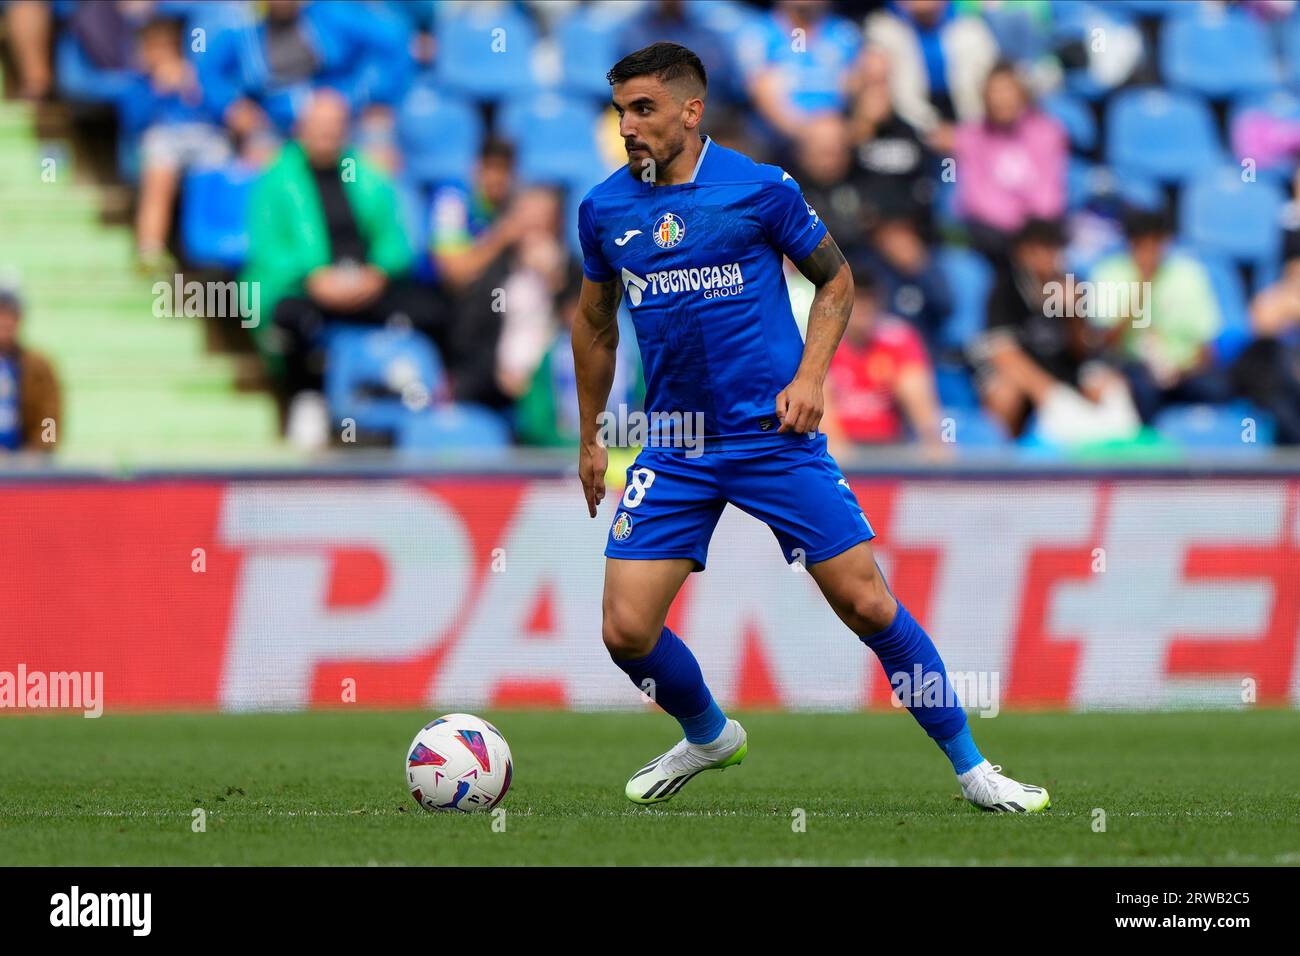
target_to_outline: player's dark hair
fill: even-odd
[[[654,76],[666,84],[676,80],[685,78],[697,80],[702,89],[707,89],[707,75],[703,64],[697,55],[682,45],[662,40],[629,54],[617,62],[607,73],[607,81],[612,85],[640,76]]]

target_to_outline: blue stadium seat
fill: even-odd
[[[407,176],[424,185],[449,183],[468,184],[483,136],[482,122],[477,109],[458,96],[441,91],[427,82],[414,85],[401,103],[396,120],[396,133],[399,146],[405,159]]]
[[[512,444],[510,429],[502,417],[488,408],[470,403],[455,403],[405,417],[397,436],[397,445],[403,452],[431,452],[473,450],[477,459],[484,452],[500,451],[503,458]]]
[[[1283,193],[1273,181],[1261,178],[1254,182],[1242,182],[1240,169],[1234,166],[1224,166],[1204,172],[1188,182],[1181,193],[1179,218],[1183,238],[1199,252],[1224,256],[1240,262],[1257,262],[1275,258],[1279,251],[1279,218],[1284,201]]]
[[[503,136],[516,144],[518,173],[522,182],[567,184],[582,172],[601,167],[594,136],[599,109],[586,100],[577,100],[551,92],[511,99],[504,104],[499,120],[499,128]]]
[[[960,365],[945,363],[937,363],[934,369],[938,398],[941,405],[961,410],[978,407],[979,403],[978,395],[967,369]]]
[[[1107,160],[1121,176],[1130,171],[1140,173],[1164,181],[1179,181],[1221,161],[1223,155],[1213,117],[1205,101],[1195,94],[1151,88],[1127,90],[1117,93],[1108,106],[1105,118]]]
[[[325,395],[335,424],[351,417],[360,429],[398,433],[408,418],[440,402],[447,390],[447,380],[443,364],[435,346],[419,333],[408,330],[343,325],[330,328],[326,334]]]
[[[220,168],[191,171],[185,178],[182,190],[180,221],[180,233],[185,259],[189,263],[206,267],[220,267],[236,270],[244,263],[248,252],[248,206],[252,185],[258,175],[256,170],[236,164]]]
[[[1223,323],[1223,328],[1215,343],[1215,349],[1221,363],[1226,365],[1236,358],[1250,341],[1251,337],[1247,300],[1240,271],[1233,263],[1217,256],[1204,254],[1196,256],[1206,269],[1217,298]]]
[[[1292,15],[1282,22],[1279,27],[1282,33],[1282,62],[1284,74],[1283,82],[1295,87],[1300,85],[1300,17]]]
[[[1195,4],[1195,10],[1169,18],[1163,29],[1160,50],[1161,71],[1168,83],[1218,99],[1248,91],[1268,88],[1280,82],[1280,71],[1266,28],[1249,13],[1239,10],[1221,10],[1208,4]]]
[[[1072,156],[1067,166],[1067,189],[1068,205],[1072,209],[1099,204],[1117,209],[1127,207],[1156,211],[1165,209],[1166,201],[1164,191],[1156,181],[1131,172],[1119,176],[1108,166],[1092,164]]]
[[[947,428],[948,418],[952,420],[956,448],[960,452],[976,451],[1005,448],[1012,443],[1000,423],[978,406],[962,408],[952,407],[944,407],[940,413],[941,427]]]
[[[1063,125],[1073,146],[1080,151],[1091,152],[1097,144],[1097,127],[1092,111],[1083,100],[1066,92],[1058,91],[1044,98],[1039,104],[1045,112],[1054,117]]]
[[[987,300],[993,279],[992,270],[984,258],[977,253],[965,248],[946,246],[938,252],[938,262],[953,293],[954,309],[940,335],[941,345],[961,348],[977,336],[985,327]]]
[[[536,31],[529,16],[513,4],[481,4],[469,3],[442,15],[436,24],[437,56],[437,74],[444,85],[479,100],[494,101],[532,88],[535,82],[532,60],[536,43]]]
[[[1126,16],[1141,16],[1164,17],[1192,5],[1183,0],[1094,0],[1109,13]]]
[[[610,88],[605,76],[610,66],[619,59],[619,32],[626,25],[627,17],[606,9],[583,6],[563,19],[557,26],[555,34],[562,60],[562,86],[573,94],[604,100],[608,100]]]
[[[1213,450],[1216,454],[1235,453],[1248,454],[1265,452],[1274,445],[1276,425],[1270,415],[1247,402],[1238,401],[1222,405],[1201,404],[1172,406],[1158,413],[1154,425],[1161,435],[1178,443],[1188,450]],[[1255,440],[1251,443],[1242,439],[1245,430],[1244,419],[1254,422]]]

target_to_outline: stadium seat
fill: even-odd
[[[1093,0],[1109,13],[1137,17],[1163,17],[1180,11],[1191,5],[1182,0]]]
[[[1275,258],[1279,250],[1279,218],[1284,201],[1281,190],[1270,180],[1261,178],[1254,182],[1243,182],[1240,170],[1234,166],[1225,166],[1202,173],[1188,183],[1181,193],[1179,218],[1183,238],[1199,252],[1224,256],[1239,262],[1257,262]]]
[[[985,328],[987,298],[993,282],[992,269],[981,255],[966,248],[946,246],[938,252],[938,262],[953,294],[954,308],[940,335],[940,341],[943,346],[963,348]]]
[[[244,262],[248,252],[248,203],[252,185],[257,177],[257,171],[235,163],[222,168],[192,171],[185,178],[182,191],[180,222],[180,234],[186,261],[194,265],[238,269]]]
[[[610,89],[605,77],[608,67],[619,58],[619,32],[626,22],[626,16],[611,12],[607,9],[584,6],[562,19],[555,32],[562,62],[562,87],[572,94],[603,100],[608,100]]]
[[[1223,10],[1207,4],[1197,4],[1195,10],[1170,18],[1163,28],[1160,50],[1161,72],[1168,83],[1217,99],[1248,91],[1268,88],[1280,82],[1280,72],[1266,28],[1249,13],[1239,10]]]
[[[1067,189],[1068,205],[1071,209],[1100,205],[1119,209],[1127,207],[1149,210],[1164,210],[1166,203],[1164,191],[1156,181],[1131,172],[1119,177],[1110,167],[1090,163],[1072,156],[1067,166]]]
[[[945,407],[940,412],[941,428],[947,429],[951,420],[952,434],[959,452],[977,451],[1006,448],[1011,442],[1001,424],[980,407],[976,406],[963,408]]]
[[[468,184],[483,136],[482,122],[477,109],[458,96],[440,90],[430,83],[421,83],[414,86],[401,103],[396,120],[396,132],[398,143],[406,162],[406,175],[417,182],[426,185],[450,183]]]
[[[1058,91],[1044,98],[1039,105],[1047,114],[1056,118],[1065,129],[1073,147],[1083,152],[1090,152],[1097,146],[1097,127],[1092,111],[1082,99],[1065,92]]]
[[[534,86],[535,78],[532,61],[536,42],[536,31],[529,16],[513,4],[471,4],[459,5],[454,12],[444,13],[437,22],[437,74],[445,86],[479,100],[495,102],[509,95],[526,91]]]
[[[964,366],[944,362],[936,364],[934,371],[939,402],[944,406],[959,409],[969,409],[978,407],[979,399],[970,375]]]
[[[1125,90],[1114,95],[1105,115],[1106,159],[1121,176],[1131,171],[1165,181],[1180,181],[1212,165],[1216,165],[1224,158],[1213,117],[1205,101],[1195,94],[1151,88]]]
[[[1165,409],[1156,416],[1155,426],[1161,435],[1190,450],[1211,450],[1218,454],[1235,453],[1248,454],[1265,452],[1274,445],[1275,425],[1271,416],[1247,402],[1238,401],[1223,405],[1198,404],[1174,406]],[[1254,442],[1245,440],[1249,424],[1244,425],[1243,420],[1254,424]]]
[[[548,92],[514,99],[504,104],[499,120],[499,129],[504,137],[515,143],[517,150],[518,176],[526,183],[541,182],[563,184],[571,182],[578,171],[602,168],[595,142],[595,130],[599,110],[589,102]]]
[[[485,451],[499,450],[504,457],[512,443],[510,429],[502,417],[488,408],[470,403],[454,403],[417,414],[410,414],[404,419],[397,436],[397,445],[403,452],[431,452],[473,450],[478,458]]]
[[[326,333],[327,360],[325,374],[325,393],[333,421],[352,418],[360,429],[397,434],[407,418],[439,402],[447,392],[447,378],[437,348],[423,336],[410,330],[337,325]]]
[[[1226,365],[1236,358],[1250,341],[1251,337],[1247,300],[1240,271],[1233,263],[1217,256],[1202,254],[1197,257],[1207,271],[1219,305],[1223,328],[1215,343],[1215,350],[1221,363]]]
[[[1293,87],[1300,87],[1300,17],[1292,15],[1288,17],[1279,25],[1282,35],[1282,58],[1283,70],[1285,74],[1282,81]]]

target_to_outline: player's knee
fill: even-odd
[[[662,625],[644,621],[642,616],[617,603],[607,602],[604,608],[602,626],[602,637],[604,645],[612,657],[619,659],[642,657],[651,651],[655,640],[662,630]]]
[[[850,610],[854,631],[861,636],[870,636],[888,628],[893,622],[897,607],[897,602],[884,586],[869,589],[854,597]]]

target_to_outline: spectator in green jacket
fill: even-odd
[[[1149,424],[1161,409],[1171,404],[1224,402],[1232,396],[1226,373],[1216,365],[1213,344],[1222,324],[1216,295],[1203,264],[1185,254],[1170,250],[1173,229],[1162,212],[1135,211],[1126,216],[1125,228],[1128,250],[1105,259],[1096,265],[1090,280],[1095,291],[1090,320],[1102,333],[1102,349],[1116,356],[1128,382],[1143,422]]]
[[[289,400],[289,431],[307,445],[319,444],[328,425],[319,391],[323,367],[321,333],[332,323],[378,325],[406,321],[437,341],[441,327],[433,293],[406,277],[413,262],[413,249],[403,229],[394,186],[389,177],[347,148],[350,120],[348,102],[336,91],[318,90],[301,115],[295,135],[255,185],[251,203],[250,256],[244,279],[259,282],[261,311],[272,318],[254,328],[259,347],[273,360],[281,360],[285,393]]]

